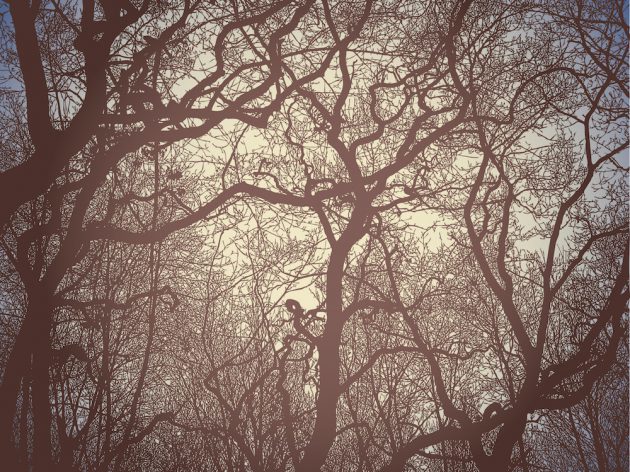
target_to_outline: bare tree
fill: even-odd
[[[626,352],[628,287],[627,90],[628,31],[622,2],[324,1],[13,1],[2,6],[2,90],[0,191],[2,236],[0,443],[10,469],[40,471],[61,470],[301,470],[606,470],[627,467],[627,398],[611,394],[627,390]]]

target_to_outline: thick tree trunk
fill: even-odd
[[[354,244],[365,234],[366,230],[364,224],[368,216],[367,207],[359,204],[355,209],[348,225],[337,242],[333,245],[327,270],[326,279],[326,323],[324,331],[318,343],[319,386],[316,407],[316,419],[314,429],[299,466],[300,471],[315,472],[320,470],[335,439],[337,424],[336,411],[339,394],[339,380],[340,358],[339,351],[341,336],[345,321],[343,310],[343,280],[345,260]]]
[[[52,310],[48,301],[51,297],[43,296],[32,301],[36,306],[38,317],[31,336],[33,353],[32,376],[32,395],[34,430],[33,439],[33,472],[48,472],[53,469],[51,435],[52,419],[50,399],[50,377],[49,373],[51,353],[51,340]]]
[[[17,451],[15,447],[13,427],[17,408],[20,384],[27,372],[33,344],[31,337],[32,328],[37,315],[35,306],[31,304],[28,308],[26,315],[15,341],[4,370],[0,392],[0,449],[3,453],[3,462],[9,471],[17,469]]]
[[[306,449],[299,468],[300,471],[319,471],[324,463],[329,450],[334,441],[336,430],[336,408],[339,391],[339,366],[340,362],[339,347],[343,325],[342,316],[342,289],[343,265],[345,258],[333,251],[327,272],[327,279],[326,288],[327,292],[326,301],[327,318],[325,330],[318,345],[319,386],[316,407],[317,417],[311,439]]]

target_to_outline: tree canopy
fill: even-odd
[[[628,4],[622,0],[497,1],[481,0],[0,0],[0,444],[3,466],[15,471],[366,471],[612,471],[628,469]]]

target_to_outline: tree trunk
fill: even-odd
[[[39,313],[31,336],[33,353],[32,378],[32,396],[34,429],[33,440],[33,472],[48,472],[53,469],[51,435],[52,417],[50,399],[50,380],[49,375],[51,351],[52,310],[50,305],[47,301],[50,297],[42,296],[36,297],[30,302],[36,305],[34,310]]]
[[[18,456],[15,446],[13,426],[17,408],[20,384],[27,372],[33,344],[31,337],[33,325],[38,315],[34,304],[29,304],[26,315],[15,341],[13,347],[6,364],[0,389],[0,448],[3,452],[3,464],[10,470],[17,469]]]

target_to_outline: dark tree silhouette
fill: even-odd
[[[83,0],[23,1],[0,1],[0,231],[0,367],[0,446],[4,468],[19,471],[384,471],[623,470],[628,468],[627,330],[628,326],[628,28],[625,2],[585,0],[528,2],[381,0],[233,0]]]

